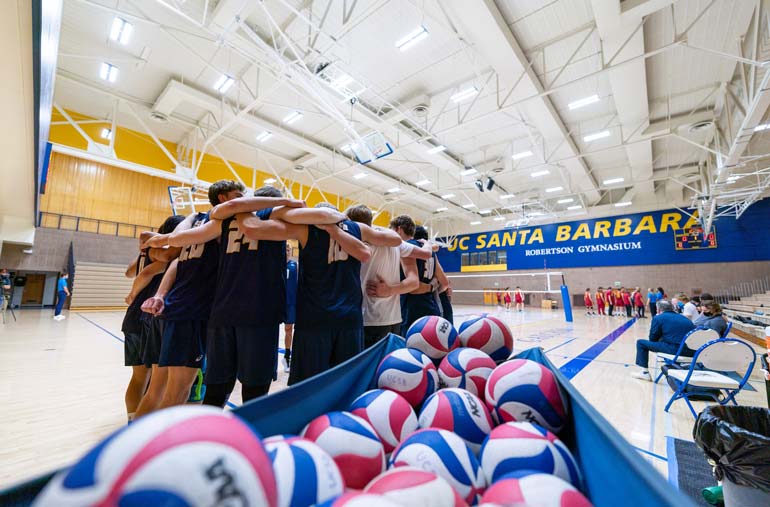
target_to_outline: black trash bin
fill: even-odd
[[[715,474],[717,479],[723,482],[725,507],[749,507],[770,506],[770,410],[758,407],[730,406],[710,406],[701,412],[696,422],[693,432],[694,440],[715,464]]]

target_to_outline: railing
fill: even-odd
[[[40,212],[38,219],[38,227],[50,228],[57,229],[125,237],[131,237],[138,238],[142,231],[156,231],[156,228],[145,225],[130,224],[119,222],[75,216],[46,212]]]
[[[721,290],[716,294],[714,294],[716,300],[721,304],[725,304],[732,300],[739,300],[744,297],[749,297],[758,294],[763,294],[770,290],[770,275],[763,278],[737,284],[731,287]]]

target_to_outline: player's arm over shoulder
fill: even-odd
[[[270,241],[283,241],[291,239],[297,240],[303,245],[307,242],[307,225],[294,224],[271,218],[264,220],[250,213],[242,213],[235,216],[239,228],[248,239]]]
[[[348,217],[338,211],[328,207],[312,208],[297,208],[282,206],[272,210],[270,218],[275,219],[294,224],[315,225],[330,224],[334,224],[344,220]]]
[[[374,246],[391,247],[398,247],[402,242],[400,236],[395,232],[389,229],[370,227],[362,223],[358,223],[361,233],[361,240]]]
[[[184,230],[176,230],[168,236],[167,244],[172,247],[180,247],[197,244],[205,243],[218,237],[221,233],[221,221],[216,219],[211,219],[203,225]]]

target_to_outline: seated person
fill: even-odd
[[[700,308],[701,314],[693,321],[696,326],[702,326],[705,321],[708,320],[708,316],[702,314],[703,310],[707,304],[714,302],[714,298],[710,293],[705,293],[700,296]]]
[[[642,368],[641,372],[636,372],[631,375],[639,379],[650,381],[652,380],[648,370],[649,352],[661,352],[669,354],[676,354],[684,338],[695,326],[688,318],[675,312],[672,304],[666,300],[658,300],[657,305],[657,313],[651,323],[649,340],[636,340],[636,364]],[[682,351],[681,356],[693,356],[695,352],[685,346]]]
[[[704,310],[703,314],[704,320],[700,321],[699,327],[703,327],[715,330],[721,338],[727,329],[727,323],[723,315],[721,305],[714,301],[704,304]]]
[[[681,295],[680,299],[684,304],[683,308],[681,313],[685,316],[692,321],[695,321],[700,315],[696,305],[693,300],[691,300],[685,295]]]

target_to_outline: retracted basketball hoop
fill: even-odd
[[[386,139],[382,133],[378,131],[374,131],[362,137],[363,143],[355,143],[350,146],[358,162],[363,165],[392,154],[394,151],[391,145]]]

